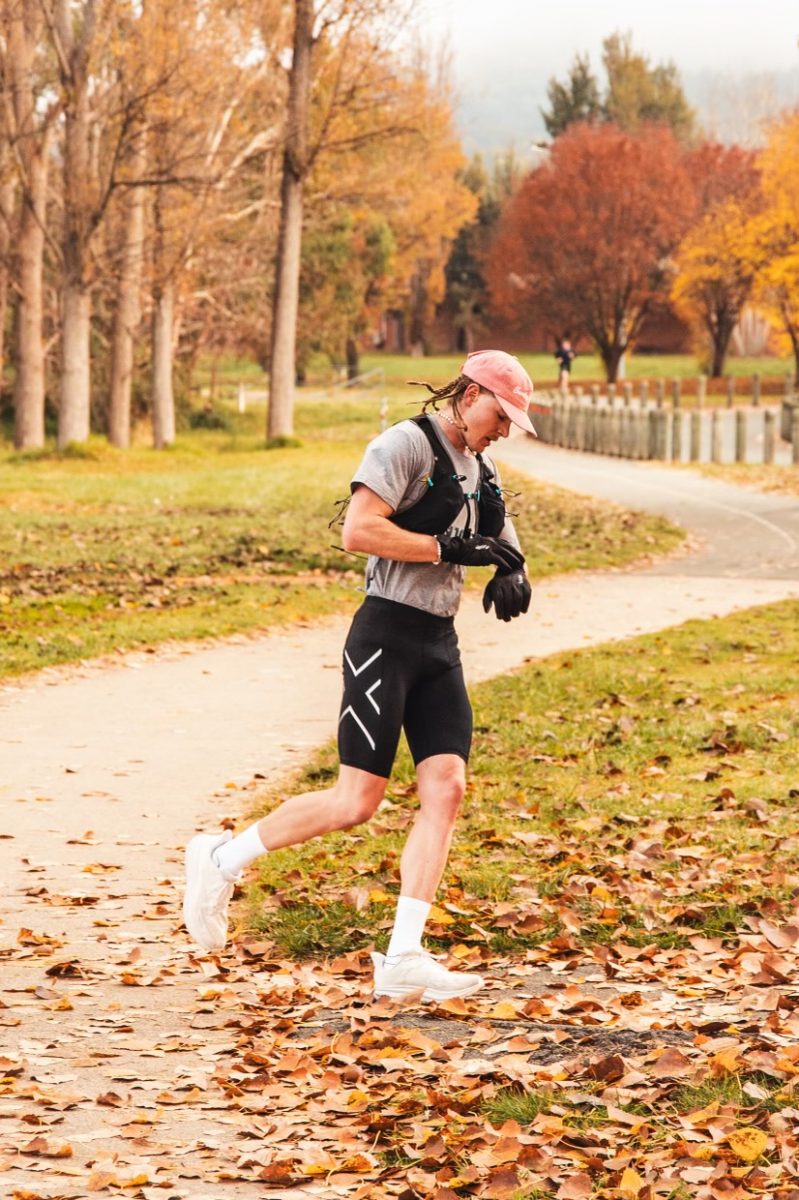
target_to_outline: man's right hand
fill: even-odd
[[[510,543],[502,539],[477,535],[466,537],[444,534],[437,537],[441,550],[441,561],[468,566],[494,566],[508,572],[520,570],[524,563],[524,556]]]

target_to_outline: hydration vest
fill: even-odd
[[[430,417],[423,414],[408,419],[416,423],[425,435],[434,455],[434,469],[427,479],[427,490],[415,504],[400,513],[394,513],[389,519],[401,528],[416,532],[435,535],[444,533],[452,526],[467,500],[473,499],[477,502],[478,526],[474,532],[488,537],[499,537],[505,524],[506,510],[501,489],[496,482],[494,473],[479,453],[474,454],[480,467],[478,484],[476,493],[464,493],[461,484],[464,478],[456,472],[453,462],[433,428]],[[468,525],[464,536],[472,536]]]

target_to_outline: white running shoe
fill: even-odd
[[[183,905],[183,917],[186,928],[196,943],[206,951],[223,950],[227,939],[228,920],[227,915],[228,906],[234,890],[236,881],[227,877],[214,863],[212,856],[217,847],[230,840],[232,835],[229,830],[220,835],[199,834],[189,842],[185,855],[186,883]]]
[[[371,954],[375,970],[374,996],[400,997],[422,991],[422,1001],[438,1001],[471,995],[483,987],[484,980],[480,975],[451,972],[438,963],[429,952],[422,950],[400,954],[394,964],[386,965],[385,955],[375,952]]]

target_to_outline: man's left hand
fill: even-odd
[[[483,596],[483,607],[486,614],[493,603],[497,618],[506,622],[528,611],[532,592],[531,586],[523,571],[520,570],[503,574],[498,571],[485,588]]]

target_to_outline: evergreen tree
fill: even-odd
[[[581,121],[593,122],[602,115],[602,107],[600,102],[598,81],[591,71],[588,57],[577,54],[570,70],[568,80],[564,85],[552,77],[548,85],[549,111],[541,110],[547,131],[553,139],[564,131],[570,124]]]

